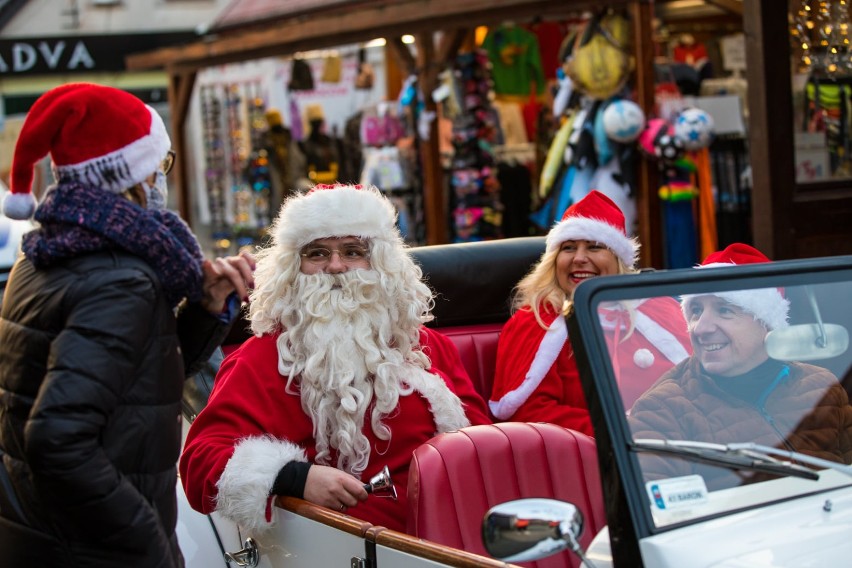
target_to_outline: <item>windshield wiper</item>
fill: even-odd
[[[819,480],[819,473],[807,467],[789,461],[777,459],[773,455],[781,456],[814,466],[833,469],[852,476],[852,467],[795,452],[752,443],[740,443],[722,444],[692,441],[649,439],[635,439],[632,445],[634,450],[662,454],[669,454],[704,463],[773,474],[815,480]]]

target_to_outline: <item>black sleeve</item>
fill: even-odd
[[[190,376],[199,371],[211,356],[216,348],[221,345],[233,324],[233,318],[226,322],[205,310],[198,304],[190,303],[181,311],[177,321],[177,329],[184,361],[186,376]]]
[[[270,493],[274,495],[304,498],[304,491],[309,468],[311,464],[307,462],[291,461],[284,466],[279,472],[274,483]]]

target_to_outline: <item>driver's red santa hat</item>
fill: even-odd
[[[37,99],[28,113],[17,141],[11,167],[11,192],[4,201],[3,209],[8,218],[27,219],[34,213],[36,203],[31,191],[34,164],[50,153],[56,177],[61,181],[74,181],[115,193],[120,193],[154,173],[167,155],[171,144],[161,117],[134,95],[116,88],[87,83],[70,83],[50,90]]]
[[[552,227],[546,239],[546,247],[548,251],[555,250],[566,240],[580,240],[595,241],[606,245],[627,267],[633,267],[638,259],[639,243],[635,238],[627,237],[624,214],[612,200],[600,191],[592,190],[588,195],[568,208],[561,221]]]
[[[394,243],[401,238],[396,226],[396,208],[377,187],[346,184],[320,184],[303,194],[296,194],[285,201],[276,219],[272,232],[279,244],[298,250],[312,241],[323,238],[353,236],[365,239],[379,239]]]
[[[786,327],[789,310],[789,301],[784,296],[783,289],[775,288],[761,288],[763,289],[740,290],[712,293],[719,297],[741,308],[759,320],[770,330]],[[741,243],[733,243],[721,251],[714,252],[707,256],[703,262],[695,268],[701,269],[772,262],[763,253],[749,245]],[[689,299],[696,295],[690,295],[681,297],[681,302],[684,310]]]

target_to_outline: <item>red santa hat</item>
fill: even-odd
[[[278,243],[296,250],[319,238],[353,236],[365,239],[382,239],[393,243],[401,238],[396,226],[397,213],[393,204],[377,187],[345,184],[320,185],[314,187],[305,194],[298,194],[286,200],[279,213],[272,231]]]
[[[17,141],[11,168],[11,192],[3,202],[4,213],[12,219],[26,219],[32,216],[36,203],[31,191],[34,164],[50,153],[56,177],[61,181],[75,181],[118,194],[155,172],[168,153],[171,143],[161,117],[150,107],[128,92],[110,87],[86,83],[71,83],[52,89],[41,96],[30,109]]]
[[[627,267],[633,267],[638,259],[639,243],[635,238],[627,237],[624,214],[612,200],[604,194],[594,189],[588,195],[568,208],[561,221],[553,226],[546,239],[546,247],[548,251],[554,250],[566,240],[582,240],[595,241],[606,245]]]
[[[770,330],[786,327],[790,303],[784,296],[783,289],[775,288],[765,288],[748,290],[735,290],[711,294],[725,300],[741,308],[759,320]],[[753,247],[742,243],[735,243],[730,245],[723,250],[711,253],[697,268],[728,267],[732,266],[771,262],[769,258]],[[682,296],[681,302],[684,309],[689,298],[695,296]]]

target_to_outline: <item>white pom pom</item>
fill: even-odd
[[[645,348],[641,348],[636,351],[633,356],[634,362],[639,368],[645,369],[650,367],[654,362],[654,357],[653,353],[649,350]]]
[[[9,193],[5,198],[3,204],[3,211],[5,215],[11,219],[20,220],[25,220],[31,218],[36,208],[36,201],[34,197],[31,193],[19,194],[21,193]]]

